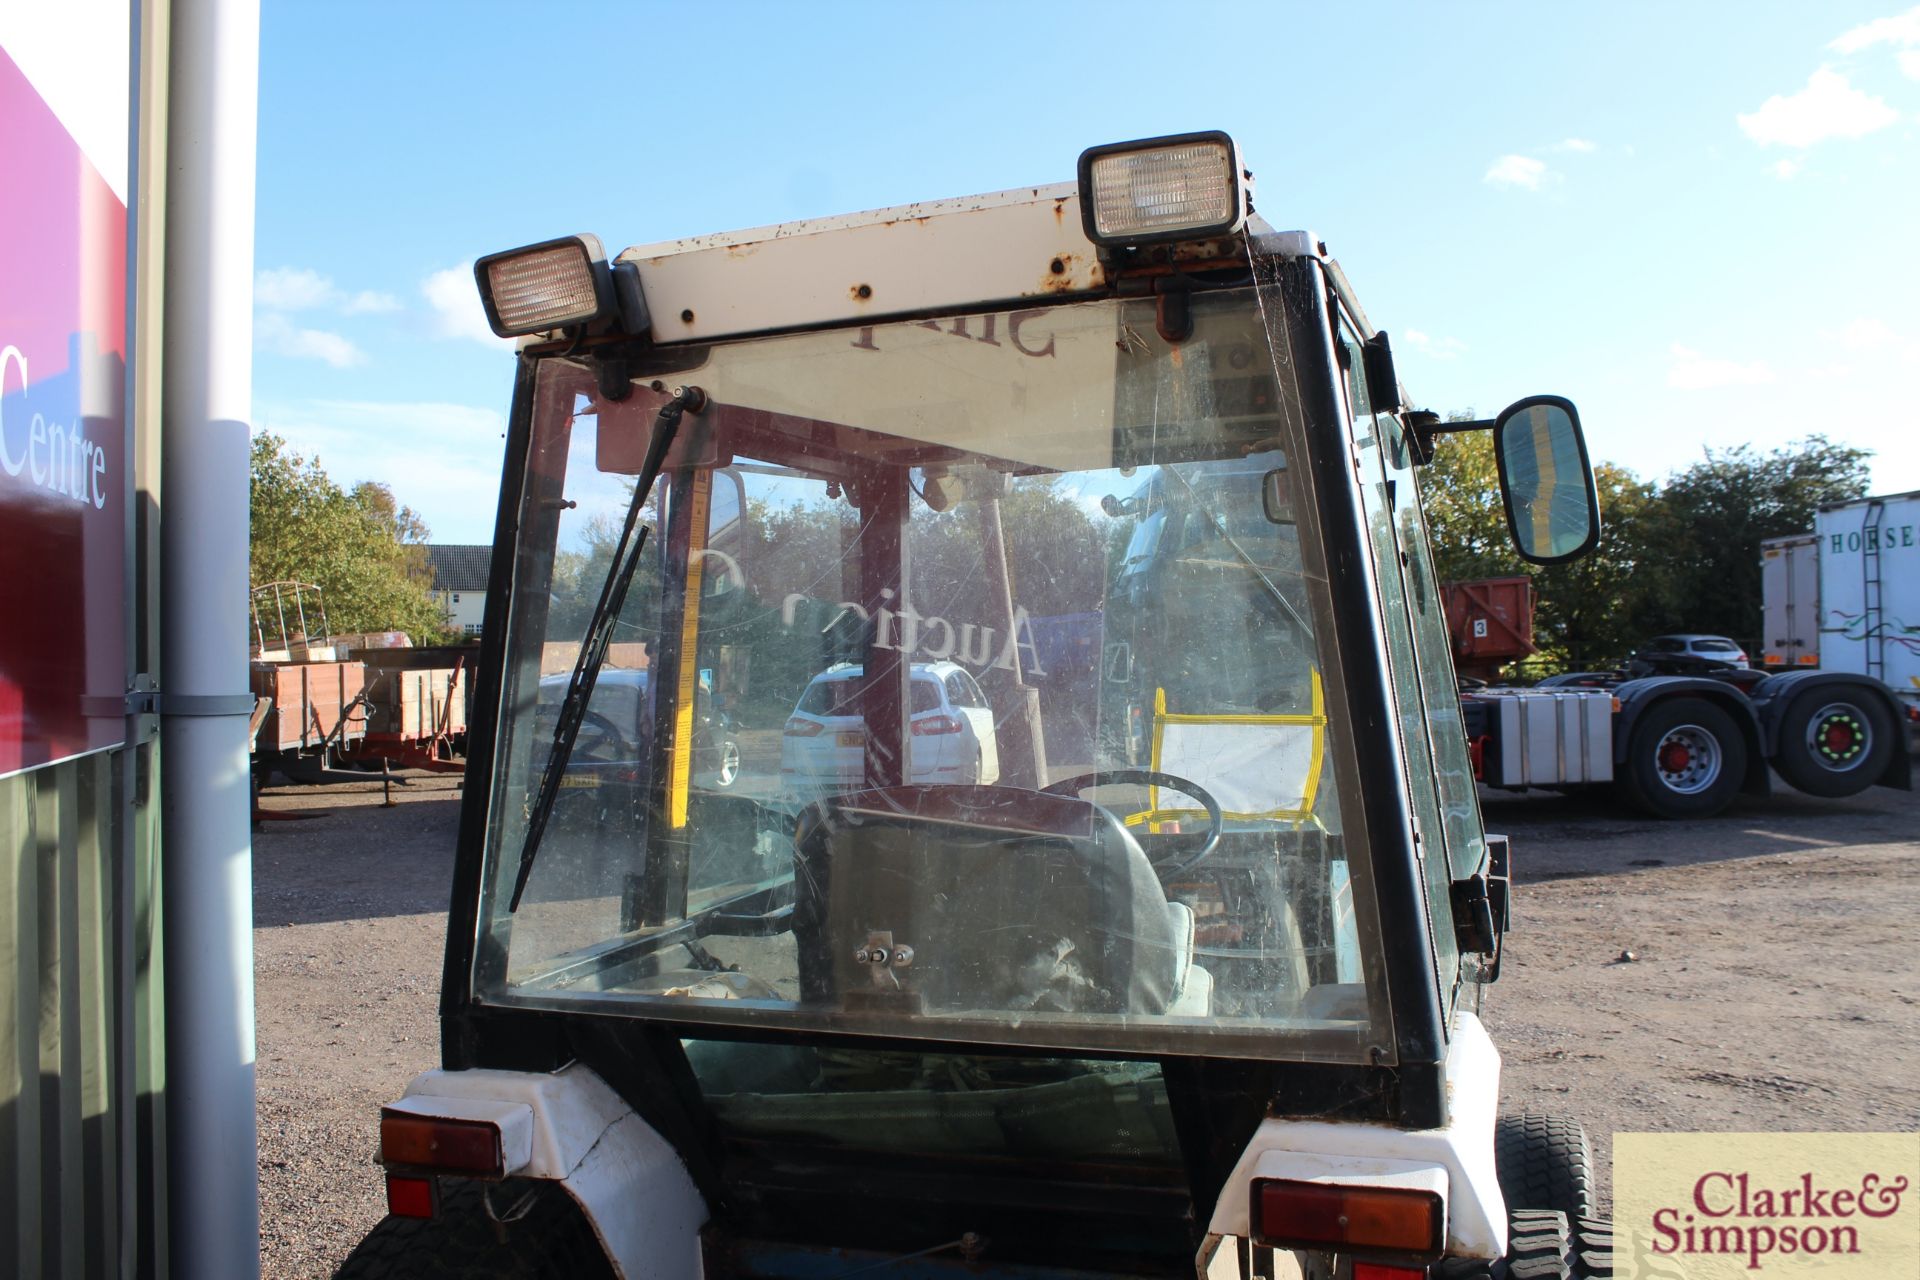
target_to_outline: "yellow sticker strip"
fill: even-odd
[[[697,646],[705,545],[707,539],[712,478],[710,470],[698,469],[693,472],[689,498],[690,512],[686,578],[683,596],[673,743],[668,791],[670,828],[677,831],[686,828],[688,818],[695,697],[698,671]]]
[[[1156,772],[1161,769],[1163,733],[1167,724],[1208,725],[1283,725],[1306,726],[1312,729],[1310,757],[1301,808],[1248,812],[1222,810],[1222,817],[1245,820],[1275,819],[1302,820],[1311,816],[1324,761],[1326,717],[1323,684],[1317,668],[1311,672],[1312,708],[1309,714],[1231,714],[1209,715],[1167,712],[1164,689],[1156,689],[1149,769]],[[1147,823],[1155,834],[1159,833],[1158,823],[1208,816],[1204,809],[1161,809],[1158,794],[1160,787],[1149,785],[1149,809],[1124,818],[1125,825],[1135,826]]]

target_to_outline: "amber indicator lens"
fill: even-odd
[[[381,1120],[381,1158],[386,1165],[424,1168],[481,1176],[504,1177],[504,1162],[499,1131],[491,1123],[430,1117],[385,1108]]]
[[[1437,1193],[1420,1189],[1346,1186],[1287,1180],[1261,1180],[1254,1183],[1252,1213],[1256,1240],[1266,1246],[1329,1248],[1393,1256],[1413,1260],[1435,1260],[1441,1255],[1444,1243],[1444,1203]]]

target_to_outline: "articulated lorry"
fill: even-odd
[[[1740,794],[1766,795],[1774,772],[1799,791],[1837,799],[1873,786],[1911,788],[1914,739],[1920,728],[1920,540],[1920,493],[1829,505],[1819,510],[1814,534],[1767,540],[1761,547],[1764,603],[1763,670],[1747,670],[1714,661],[1647,656],[1624,672],[1576,673],[1547,679],[1531,690],[1492,688],[1464,693],[1467,723],[1486,784],[1511,789],[1612,784],[1635,806],[1661,817],[1704,817],[1722,811]]]

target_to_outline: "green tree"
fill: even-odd
[[[1648,632],[1653,593],[1646,581],[1659,527],[1659,500],[1655,486],[1614,463],[1599,463],[1594,469],[1602,522],[1601,540],[1589,554],[1566,565],[1530,566],[1536,594],[1536,642],[1546,657],[1563,669],[1578,670],[1617,666]]]
[[[335,633],[402,630],[418,641],[433,642],[444,633],[444,614],[431,596],[423,545],[428,531],[416,513],[398,504],[386,485],[363,484],[348,493],[329,478],[319,462],[290,451],[282,438],[265,432],[253,437],[251,455],[251,572],[254,583],[291,580],[319,585],[330,625]]]
[[[1505,516],[1496,471],[1491,432],[1475,431],[1437,437],[1434,461],[1417,472],[1419,491],[1431,531],[1436,573],[1443,582],[1523,575],[1530,570],[1514,549]],[[1448,422],[1473,420],[1473,410],[1447,414]]]
[[[1651,566],[1655,599],[1651,622],[1659,631],[1703,631],[1749,641],[1757,639],[1761,621],[1759,545],[1763,539],[1810,531],[1820,505],[1854,499],[1866,494],[1871,451],[1837,443],[1819,434],[1764,454],[1744,445],[1721,451],[1707,451],[1704,459],[1676,475],[1663,487],[1653,543],[1656,552]]]
[[[1603,462],[1594,468],[1604,531],[1592,553],[1570,564],[1545,567],[1530,565],[1515,552],[1503,508],[1491,432],[1475,431],[1439,437],[1434,462],[1419,473],[1419,485],[1433,539],[1436,570],[1443,582],[1526,575],[1533,579],[1536,604],[1535,642],[1548,662],[1559,669],[1593,668],[1621,662],[1636,643],[1653,610],[1656,589],[1647,576],[1657,532],[1657,494],[1654,486],[1623,467]],[[1471,420],[1470,412],[1449,415],[1448,421]]]

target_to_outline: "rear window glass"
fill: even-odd
[[[983,694],[974,680],[964,672],[956,672],[947,676],[945,683],[950,702],[956,707],[969,708],[986,708],[987,704]]]
[[[858,683],[849,677],[827,680],[818,680],[807,688],[797,709],[804,713],[823,716],[857,715]]]
[[[932,679],[915,677],[911,682],[910,703],[910,713],[915,714],[939,710],[941,703],[938,683]]]
[[[1694,641],[1694,648],[1699,651],[1716,652],[1736,652],[1738,647],[1729,641],[1721,639],[1707,639]]]
[[[857,676],[817,681],[808,688],[797,708],[799,712],[820,716],[857,716],[861,714],[858,704],[860,685]],[[936,682],[930,678],[915,677],[910,684],[910,713],[915,714],[940,709],[940,696]]]

